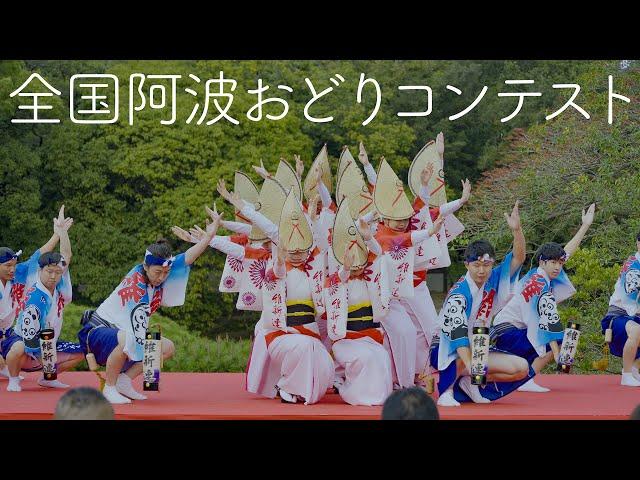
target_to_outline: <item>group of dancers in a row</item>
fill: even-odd
[[[72,299],[69,266],[72,252],[68,232],[74,221],[60,209],[51,239],[25,262],[17,263],[22,252],[0,247],[0,351],[5,362],[0,374],[8,378],[7,391],[21,392],[21,372],[43,369],[40,333],[47,328],[55,331],[57,372],[67,371],[88,355],[107,370],[103,393],[111,403],[126,403],[147,398],[133,387],[132,380],[141,374],[149,317],[160,307],[183,305],[191,265],[209,246],[226,255],[219,291],[238,294],[237,309],[261,311],[247,368],[247,390],[271,398],[280,397],[283,402],[313,404],[333,390],[352,405],[381,405],[394,389],[418,385],[428,389],[438,376],[438,405],[456,406],[463,402],[489,403],[514,391],[547,392],[532,379],[551,360],[558,362],[564,331],[556,305],[576,292],[562,266],[577,249],[594,219],[595,203],[583,210],[581,227],[567,244],[545,243],[534,255],[534,268],[519,278],[527,252],[517,202],[504,219],[513,236],[513,250],[498,262],[492,244],[481,239],[469,243],[464,252],[465,275],[452,286],[438,314],[427,286],[428,271],[451,265],[447,244],[465,229],[453,214],[470,200],[470,181],[462,181],[462,197],[446,203],[444,183],[444,139],[441,133],[418,152],[409,170],[408,184],[416,199],[411,202],[400,179],[383,156],[375,171],[361,142],[357,162],[345,146],[341,152],[335,184],[325,145],[303,179],[304,164],[296,155],[295,168],[282,159],[274,175],[261,166],[252,167],[264,181],[259,189],[246,174],[236,171],[233,192],[229,192],[223,179],[217,183],[218,194],[235,208],[235,221],[223,220],[216,207],[207,210],[206,229],[172,227],[174,235],[195,245],[174,256],[166,239],[148,246],[142,263],[133,267],[102,305],[83,314],[77,343],[59,340],[64,308]],[[640,233],[636,253],[624,263],[602,325],[612,354],[623,358],[622,386],[640,386],[638,345],[640,341]],[[479,385],[471,379],[473,328],[490,326],[490,346],[484,365],[487,380]],[[176,349],[170,339],[161,338],[162,359],[170,358]],[[42,378],[38,382],[42,387],[65,388],[64,382]],[[218,235],[220,227],[232,234]],[[53,251],[59,241],[60,253]]]

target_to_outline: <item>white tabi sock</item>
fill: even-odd
[[[38,379],[38,383],[40,386],[52,388],[67,388],[70,386],[67,384],[65,384],[57,380],[46,380],[43,378]]]
[[[631,370],[631,372],[636,380],[640,380],[640,373],[638,367],[633,366]]]
[[[517,388],[517,391],[526,392],[532,392],[541,393],[548,392],[551,390],[550,389],[539,385],[534,382],[534,379],[530,379],[529,381]]]
[[[12,392],[18,392],[22,391],[22,389],[20,385],[21,380],[20,377],[9,377],[9,382],[7,386],[7,391]]]
[[[132,403],[130,399],[122,395],[117,391],[116,386],[105,385],[102,393],[109,402],[113,404],[123,404]]]
[[[446,391],[438,398],[437,404],[439,406],[445,406],[449,407],[454,406],[460,406],[460,403],[456,401],[453,395],[453,391],[450,389]]]
[[[148,398],[146,396],[136,391],[133,387],[131,378],[122,372],[117,378],[116,387],[117,391],[121,394],[132,399],[137,400],[144,400]]]
[[[627,386],[638,387],[640,386],[640,381],[635,378],[632,372],[623,372],[622,375],[621,381],[621,385]]]
[[[490,401],[482,396],[477,385],[472,385],[470,376],[465,376],[461,378],[459,385],[461,389],[469,396],[474,403],[490,403]]]
[[[290,394],[282,389],[278,389],[279,395],[282,400],[283,400],[287,403],[297,403],[297,396],[295,395]]]

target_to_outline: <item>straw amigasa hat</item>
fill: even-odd
[[[303,251],[310,250],[313,245],[313,237],[311,229],[306,217],[303,212],[299,201],[296,197],[292,189],[288,195],[281,210],[279,225],[279,236],[282,248],[289,252]]]
[[[348,199],[351,216],[354,220],[366,214],[372,210],[374,210],[373,195],[369,190],[368,186],[360,169],[353,159],[343,168],[339,177],[336,189],[336,200],[340,206],[343,199]]]
[[[354,158],[347,147],[345,146],[342,151],[339,160],[337,175],[338,182],[345,168],[351,163],[356,163]]]
[[[263,183],[257,202],[254,205],[255,210],[263,215],[276,225],[280,222],[280,213],[285,202],[286,198],[286,192],[280,183],[276,180],[272,178],[266,178]],[[254,225],[249,235],[250,241],[263,241],[268,240],[267,235],[260,229]]]
[[[321,177],[324,184],[331,194],[333,191],[333,183],[326,144],[325,144],[315,159],[308,171],[304,181],[304,194],[307,202],[311,201],[318,192],[318,185],[311,177],[316,167],[320,168],[322,172],[322,176]]]
[[[332,248],[334,256],[338,263],[342,266],[344,257],[346,251],[351,251],[354,255],[354,259],[352,269],[356,270],[366,266],[368,257],[368,249],[363,238],[355,224],[350,212],[349,199],[345,198],[341,203],[338,209],[334,222],[332,234]]]
[[[238,193],[241,199],[254,205],[258,202],[259,194],[258,188],[255,184],[245,173],[236,170],[234,178],[234,191]],[[250,224],[251,222],[241,215],[240,212],[234,209],[235,211],[235,220],[239,222]]]
[[[436,150],[435,142],[432,140],[427,143],[418,153],[414,158],[409,169],[408,179],[410,188],[415,197],[418,197],[420,191],[422,186],[420,176],[424,168],[429,164],[433,165],[433,172],[434,172],[428,185],[430,196],[429,207],[437,207],[447,202],[446,201],[444,174],[443,165]]]
[[[282,159],[281,158],[274,178],[284,187],[288,194],[289,189],[293,189],[296,196],[301,202],[302,198],[302,187],[295,171],[289,163]]]
[[[404,191],[404,184],[395,173],[386,160],[381,160],[378,170],[376,185],[373,196],[375,206],[382,218],[397,220],[404,220],[410,218],[415,213],[407,196]]]

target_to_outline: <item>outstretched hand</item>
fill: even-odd
[[[358,220],[358,228],[360,233],[365,241],[370,241],[373,237],[373,235],[369,224],[361,217]]]
[[[444,153],[444,137],[443,132],[439,132],[436,138],[436,150],[440,157],[442,158]]]
[[[252,166],[252,167],[256,172],[256,173],[264,179],[270,178],[271,174],[265,169],[262,158],[260,161],[260,166]]]
[[[359,144],[359,152],[358,156],[359,160],[365,168],[369,163],[370,163],[368,157],[367,153],[364,146],[362,140]]]
[[[308,205],[308,208],[307,208],[310,219],[314,222],[317,220],[318,216],[317,207],[320,200],[320,196],[317,192],[312,198]]]
[[[231,195],[230,194],[226,187],[225,181],[223,179],[219,179],[217,183],[217,191],[223,199],[224,199],[228,202],[230,202]]]
[[[431,230],[430,237],[438,232],[439,232],[444,222],[445,218],[441,215],[439,215],[433,223],[433,226]]]
[[[434,168],[432,164],[429,164],[425,166],[425,168],[421,171],[420,176],[420,178],[422,186],[428,186],[434,172]]]
[[[346,249],[343,258],[343,263],[344,269],[348,272],[350,271],[354,261],[354,255],[352,251],[348,249]]]
[[[471,193],[471,186],[470,182],[467,177],[467,179],[463,181],[462,182],[462,192],[461,201],[463,204],[467,203],[470,197]]]
[[[219,228],[222,217],[222,215],[218,214],[214,214],[213,221],[209,222],[207,219],[206,230],[206,234],[211,238],[213,238],[217,232],[218,228]],[[206,208],[210,211],[210,209]]]
[[[194,225],[189,231],[190,235],[195,239],[198,241],[200,241],[202,237],[206,233],[202,228],[197,225]]]
[[[592,203],[585,212],[584,208],[582,211],[582,224],[586,226],[590,226],[593,223],[594,217],[596,203]]]
[[[187,242],[194,243],[193,239],[191,234],[180,227],[178,226],[173,226],[171,229],[172,233],[177,237],[182,240]]]
[[[207,214],[208,214],[212,221],[216,221],[220,222],[221,214],[217,212],[217,207],[216,209],[214,205],[214,210],[210,209],[209,207],[205,206],[205,210]]]
[[[234,191],[230,195],[229,202],[235,207],[237,211],[241,211],[244,207],[245,206],[245,202],[243,201],[238,193]]]
[[[66,218],[64,215],[64,210],[65,206],[63,204],[58,212],[58,217],[53,219],[53,227],[54,233],[60,235],[60,234],[68,231],[73,224],[73,218]]]
[[[276,246],[277,258],[278,262],[283,263],[285,263],[284,262],[286,258],[286,250],[282,247],[282,242],[278,242],[280,243]]]
[[[521,223],[519,211],[519,200],[517,200],[510,215],[504,213],[505,218],[509,227],[513,231],[518,231],[521,227]]]
[[[300,155],[294,154],[295,163],[296,167],[296,173],[299,179],[301,179],[304,171],[304,164],[301,160],[301,159]]]

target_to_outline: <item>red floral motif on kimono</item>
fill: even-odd
[[[242,260],[239,259],[235,257],[229,256],[228,258],[227,256],[227,261],[231,269],[236,272],[242,272],[244,269]]]
[[[264,260],[257,260],[252,262],[249,268],[249,274],[250,280],[255,287],[259,289],[263,286],[266,276],[266,270],[267,262]]]
[[[404,239],[402,237],[398,237],[391,240],[388,251],[389,255],[395,260],[399,260],[405,257],[408,251],[408,249],[405,245]]]
[[[250,306],[254,304],[256,300],[256,296],[251,292],[245,292],[242,296],[242,300],[245,305]]]
[[[411,245],[411,234],[407,232],[396,232],[381,223],[379,226],[375,237],[381,245],[383,252],[388,253],[394,260],[398,260],[404,258],[408,252],[408,249]]]

